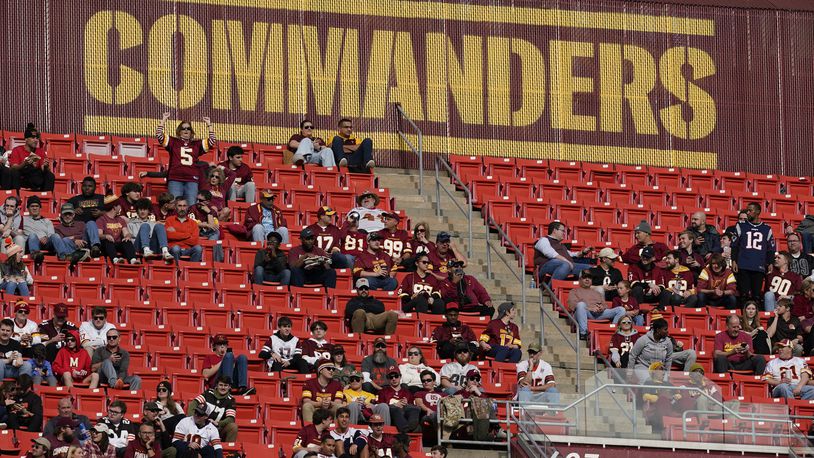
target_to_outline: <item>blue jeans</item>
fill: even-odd
[[[118,378],[118,374],[116,369],[112,362],[108,359],[103,361],[97,372],[100,376],[100,380],[103,382],[107,382],[111,388],[114,386]],[[129,375],[122,379],[125,384],[129,385],[129,389],[134,390],[140,389],[141,383],[141,378],[136,375]]]
[[[348,166],[363,167],[373,158],[373,147],[372,140],[366,137],[360,144],[358,149],[351,153],[344,153],[344,143],[340,136],[335,136],[332,142],[331,147],[333,154],[335,164],[339,164],[342,158],[346,158],[348,162]]]
[[[30,293],[28,285],[25,281],[19,282],[7,281],[2,284],[2,287],[7,294],[23,296],[28,296]]]
[[[200,262],[202,259],[202,254],[203,250],[201,245],[196,245],[190,248],[183,248],[179,245],[174,245],[169,248],[170,253],[174,256],[176,262],[178,262],[182,256],[189,256],[191,262]]]
[[[786,383],[782,383],[775,386],[772,390],[772,397],[777,398],[784,398],[793,399],[794,397],[793,390],[797,385],[792,386],[791,384]],[[814,386],[807,385],[802,388],[801,393],[801,398],[805,400],[810,400],[814,399]]]
[[[57,237],[51,240],[58,255],[63,255],[68,256],[78,249],[78,248],[74,240],[67,238]],[[83,240],[86,242],[88,247],[96,245],[100,245],[100,242],[97,225],[94,221],[85,222],[85,227]]]
[[[291,274],[290,279],[290,284],[293,286],[301,287],[307,284],[320,284],[329,288],[336,288],[336,272],[334,268],[323,269],[319,268],[315,269],[307,270],[303,268],[295,268],[290,269]]]
[[[55,252],[56,249],[53,243],[53,237],[59,238],[55,233],[48,237],[45,243],[41,243],[37,235],[33,233],[29,235],[27,240],[29,252],[36,252],[40,251],[44,249],[47,250],[54,249]]]
[[[566,278],[571,274],[578,276],[584,270],[589,269],[593,266],[586,264],[575,263],[573,268],[565,261],[557,259],[551,259],[541,266],[539,271],[541,280],[545,274],[550,274],[552,279],[558,280],[562,280]]]
[[[378,277],[365,277],[369,281],[369,285],[371,290],[376,290],[393,291],[397,288],[398,284],[396,279],[391,277],[380,278]]]
[[[775,310],[777,300],[774,292],[769,291],[764,294],[764,310],[767,312],[771,312]]]
[[[6,364],[5,361],[0,361],[0,375],[4,378],[16,378],[20,375],[24,374],[31,375],[32,373],[32,367],[30,362],[26,361],[19,367],[15,367],[10,364]]]
[[[198,186],[198,182],[184,182],[168,180],[168,191],[175,197],[185,197],[189,206],[195,205],[197,201]]]
[[[627,313],[623,307],[607,308],[599,313],[590,312],[587,308],[587,304],[583,302],[579,302],[576,307],[574,314],[578,324],[580,336],[581,335],[587,334],[587,325],[589,317],[593,320],[606,320],[610,319],[615,324]]]
[[[731,295],[726,295],[718,298],[714,298],[704,293],[698,293],[698,307],[710,306],[719,307],[723,307],[727,309],[735,309],[737,306],[737,300],[735,296]]]
[[[556,387],[551,387],[543,392],[533,392],[527,387],[522,387],[517,390],[518,402],[537,402],[553,404],[559,404],[560,400],[560,394]]]
[[[487,355],[492,357],[498,362],[511,362],[515,363],[519,362],[522,355],[522,351],[518,348],[510,348],[507,346],[496,345],[492,345]]]
[[[165,227],[163,224],[157,223],[151,228],[149,224],[144,223],[140,227],[138,233],[134,242],[137,252],[141,252],[145,247],[149,247],[154,252],[158,252],[168,246],[167,236]]]
[[[247,373],[248,369],[248,361],[245,355],[236,356],[231,352],[227,352],[222,359],[220,368],[218,372],[218,376],[228,376],[232,381],[232,386],[237,387],[244,388],[248,386],[248,377]]]
[[[253,282],[256,284],[262,284],[264,281],[281,283],[279,284],[284,285],[290,285],[291,273],[290,269],[285,269],[277,274],[266,274],[265,269],[261,266],[255,266],[253,273]]]
[[[263,225],[258,223],[252,229],[251,233],[252,241],[265,242],[267,237],[268,233]],[[287,227],[278,227],[273,230],[280,234],[282,238],[281,244],[285,244],[289,243],[290,236]]]

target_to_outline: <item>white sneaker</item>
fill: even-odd
[[[162,249],[162,255],[164,259],[168,261],[173,261],[174,259],[174,257],[169,251],[166,247]]]
[[[366,167],[369,169],[371,169],[375,167],[375,162],[374,160],[370,160],[366,163]]]
[[[113,258],[113,263],[115,264],[119,264],[123,262],[126,262],[126,260],[122,258],[116,257]]]
[[[342,158],[339,163],[339,166],[342,167],[347,167],[348,162],[346,158]]]
[[[129,261],[130,265],[139,264],[142,262],[139,259],[135,258],[131,258]]]
[[[155,254],[150,248],[146,247],[143,250],[143,257],[147,258],[148,257],[152,256]]]

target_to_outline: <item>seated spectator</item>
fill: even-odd
[[[518,326],[513,322],[517,315],[517,306],[512,302],[506,302],[499,305],[497,318],[490,321],[481,335],[479,341],[481,349],[485,355],[493,358],[498,362],[509,362],[518,363],[522,355],[520,333]]]
[[[801,325],[806,337],[806,355],[811,348],[814,348],[814,342],[809,343],[814,337],[814,333],[810,333],[814,320],[814,280],[808,278],[804,280],[800,289],[800,293],[796,295],[792,301],[791,314],[800,319]]]
[[[377,399],[377,396],[365,390],[362,386],[363,376],[361,372],[355,372],[350,374],[349,379],[349,383],[343,391],[347,405],[336,410],[337,418],[341,415],[343,409],[347,409],[349,413],[349,419],[352,424],[360,424],[372,415],[380,415],[385,421],[385,423],[390,424],[389,408],[387,404],[377,404],[373,402]]]
[[[766,363],[762,356],[755,355],[752,350],[752,337],[747,333],[742,331],[739,316],[731,315],[726,319],[726,332],[720,332],[715,336],[714,365],[714,373],[723,373],[733,369],[752,372],[757,375],[763,374]]]
[[[218,164],[218,168],[222,169],[226,178],[223,182],[224,187],[227,192],[227,199],[230,201],[235,201],[239,198],[243,198],[246,203],[255,203],[256,184],[253,180],[253,173],[250,167],[244,163],[244,158],[245,152],[239,145],[233,145],[226,150],[227,160]]]
[[[352,263],[348,263],[347,257],[342,254],[341,250],[344,240],[343,231],[336,226],[332,222],[337,212],[328,206],[321,206],[317,211],[317,222],[308,226],[307,229],[316,236],[316,245],[321,249],[330,255],[333,268],[347,268],[352,267]]]
[[[782,340],[774,347],[778,357],[769,361],[766,365],[763,378],[771,387],[772,397],[777,398],[814,400],[814,387],[807,384],[813,375],[804,358],[793,356],[794,343],[789,340]]]
[[[235,422],[236,414],[236,403],[231,394],[232,382],[227,376],[220,376],[217,381],[215,388],[208,389],[188,403],[187,410],[190,416],[197,416],[199,411],[199,406],[204,408],[210,422],[216,426],[221,440],[227,442],[235,442],[238,432],[238,427]],[[177,447],[174,442],[173,445],[181,456],[184,456],[182,450]],[[184,421],[183,419],[176,428],[176,439],[178,430]]]
[[[313,422],[304,426],[299,432],[294,442],[292,451],[293,453],[293,458],[304,458],[308,452],[315,451],[319,451],[321,448],[322,437],[327,434],[333,419],[333,414],[329,411],[325,409],[317,409],[313,414]]]
[[[58,352],[53,364],[53,370],[56,377],[63,382],[66,387],[72,387],[75,383],[88,384],[97,387],[99,374],[91,371],[91,356],[81,347],[79,335],[78,331],[68,331],[65,340],[65,345]]]
[[[157,204],[153,205],[152,213],[155,217],[157,223],[164,223],[168,216],[175,214],[175,197],[168,192],[160,193],[157,199]]]
[[[181,420],[178,424],[173,435],[174,440],[172,445],[177,451],[177,456],[182,457],[189,456],[190,453],[197,453],[203,458],[223,458],[223,453],[220,435],[217,427],[210,421],[207,406],[202,404],[196,406],[191,415]]]
[[[68,331],[78,331],[78,328],[71,322],[67,320],[68,308],[64,303],[58,303],[54,305],[53,318],[41,322],[38,331],[42,339],[47,339],[42,342],[46,345],[47,354],[47,360],[53,362],[57,352],[64,344],[64,339]]]
[[[97,219],[96,224],[97,225],[103,251],[106,257],[114,263],[126,263],[129,259],[130,264],[136,264],[140,263],[136,256],[135,247],[133,243],[134,237],[129,231],[127,227],[127,220],[121,216],[121,206],[115,196],[106,196],[104,201],[105,203],[105,213]]]
[[[787,235],[788,252],[790,256],[790,270],[804,278],[811,277],[814,272],[814,256],[803,252],[802,248],[801,235],[795,232],[792,232]]]
[[[633,326],[633,320],[629,317],[625,317],[620,320],[616,331],[611,338],[609,348],[608,358],[615,368],[627,368],[630,361],[630,353],[634,344],[641,336]]]
[[[395,436],[393,435],[384,433],[384,419],[377,415],[372,415],[369,420],[370,431],[367,436],[368,450],[368,456],[374,456],[386,457],[393,456],[393,449],[395,446]]]
[[[443,359],[450,359],[454,358],[456,349],[460,346],[467,346],[472,354],[476,353],[479,346],[478,341],[473,331],[469,325],[462,323],[459,319],[459,308],[457,303],[452,302],[446,305],[445,315],[446,321],[433,330],[431,338],[435,343],[438,356]]]
[[[516,400],[520,402],[541,402],[546,403],[559,404],[560,398],[559,392],[557,389],[553,370],[550,364],[543,360],[542,355],[542,348],[539,342],[534,342],[529,345],[528,352],[529,358],[517,364],[517,375],[518,379]]]
[[[595,289],[603,294],[606,301],[611,301],[618,296],[617,287],[618,283],[624,279],[621,271],[613,266],[619,256],[611,247],[606,247],[601,249],[598,255],[599,264],[588,270],[592,276],[592,283]]]
[[[107,345],[107,332],[111,329],[116,329],[115,325],[107,321],[107,309],[102,306],[94,306],[91,310],[91,320],[82,323],[79,328],[81,346],[92,356],[94,351],[99,348]]]
[[[288,368],[294,368],[295,357],[299,349],[298,346],[299,339],[292,334],[292,322],[289,317],[283,316],[277,320],[277,331],[273,333],[263,346],[258,356],[265,361],[269,371],[274,372],[281,371]]]
[[[97,257],[101,255],[99,233],[94,220],[86,223],[75,218],[75,210],[72,204],[66,203],[61,206],[60,220],[54,227],[55,232],[62,242],[59,245],[58,255],[62,255],[62,259],[69,259],[72,265],[86,260],[95,254]]]
[[[288,263],[291,273],[291,285],[301,287],[307,284],[318,284],[328,288],[336,288],[336,270],[332,267],[331,259],[325,251],[316,246],[316,235],[307,228],[300,232],[301,245],[293,247],[288,254]]]
[[[97,383],[105,383],[111,388],[119,390],[123,389],[128,385],[130,390],[136,390],[140,389],[141,383],[141,378],[137,375],[128,375],[129,369],[130,356],[128,351],[120,347],[121,341],[119,332],[116,328],[111,328],[106,332],[107,341],[106,345],[98,348],[94,351],[92,361],[92,370],[99,375]],[[96,385],[92,383],[90,388],[96,388]]]
[[[116,458],[116,449],[110,442],[108,434],[109,430],[105,424],[98,424],[89,430],[90,438],[83,443],[82,447],[85,452],[87,457],[93,457]]]
[[[761,355],[769,355],[772,347],[767,333],[762,324],[761,319],[758,313],[758,307],[756,302],[752,300],[745,302],[740,317],[741,325],[741,329],[752,337],[752,343],[755,353]]]
[[[386,311],[383,303],[375,297],[369,295],[370,290],[368,278],[359,278],[356,282],[356,288],[357,296],[349,300],[345,307],[344,317],[346,324],[348,324],[353,333],[363,333],[367,332],[380,333],[387,335],[391,335],[395,333],[399,317],[398,313],[394,311]]]
[[[6,253],[7,257],[4,261],[0,262],[0,285],[7,295],[29,296],[30,292],[30,288],[33,284],[34,280],[27,266],[23,261],[23,251],[22,247],[13,243],[7,243],[6,246]]]
[[[333,414],[340,407],[346,406],[342,385],[340,382],[333,380],[333,374],[336,369],[335,365],[328,359],[320,359],[315,366],[317,376],[306,381],[301,395],[303,422],[308,423],[312,422],[314,412],[319,409],[327,410]]]
[[[681,393],[670,388],[674,386],[665,380],[664,371],[670,369],[666,364],[659,362],[655,362],[650,365],[648,377],[643,383],[644,387],[641,393],[643,404],[643,412],[648,424],[650,424],[653,431],[661,432],[664,427],[663,416],[670,416],[678,410],[680,406],[679,401],[684,397]]]
[[[6,406],[8,413],[8,428],[14,430],[25,430],[31,432],[41,432],[43,423],[43,405],[42,400],[38,394],[33,391],[33,384],[32,379],[29,375],[23,374],[18,377],[17,384],[17,391],[14,399],[14,403]]]
[[[60,419],[63,418],[68,419],[70,424],[83,425],[84,429],[89,430],[91,426],[90,422],[87,416],[74,413],[73,409],[74,407],[71,397],[64,397],[59,400],[57,404],[57,409],[58,415],[50,418],[46,423],[43,432],[43,436],[54,436],[57,428],[56,426]]]
[[[465,386],[456,394],[462,398],[462,406],[465,412],[469,413],[468,418],[472,419],[476,424],[475,407],[478,400],[482,402],[481,407],[485,409],[489,419],[495,419],[495,410],[491,399],[486,395],[485,390],[481,384],[482,377],[477,370],[470,370],[466,377]],[[471,431],[473,439],[480,441],[489,437],[488,434],[479,431],[479,427],[474,425]],[[487,422],[486,428],[487,432],[490,428]]]
[[[280,210],[274,203],[276,195],[273,191],[267,190],[261,192],[259,204],[253,204],[247,209],[242,226],[239,230],[235,231],[235,225],[226,226],[238,235],[250,236],[251,240],[261,242],[265,240],[270,232],[276,232],[281,235],[283,244],[289,243],[289,232],[285,218]]]
[[[766,277],[764,291],[764,311],[773,311],[775,307],[776,303],[779,299],[787,299],[791,300],[796,293],[801,289],[803,279],[796,273],[790,270],[790,263],[791,257],[789,253],[785,251],[779,251],[774,256],[773,268]]]
[[[677,250],[679,265],[686,267],[692,273],[693,277],[697,279],[701,271],[706,264],[704,256],[695,251],[695,235],[690,231],[684,231],[679,234],[678,245],[678,250]]]
[[[437,415],[439,402],[448,395],[437,386],[438,375],[433,371],[428,369],[421,372],[420,377],[422,388],[414,394],[414,404],[421,409],[421,427],[433,430],[437,429],[438,421]]]
[[[461,251],[451,242],[451,236],[448,232],[442,231],[437,234],[435,243],[433,249],[429,250],[428,254],[432,270],[439,279],[444,279],[448,273],[448,269],[451,260],[454,266],[466,267],[468,261]]]
[[[471,353],[468,345],[460,344],[455,350],[455,356],[453,361],[447,363],[442,367],[440,372],[441,380],[441,386],[447,395],[454,395],[460,390],[465,387],[467,375],[471,370],[479,371],[474,365],[470,364],[471,358]]]
[[[341,254],[345,257],[345,261],[344,265],[351,267],[354,265],[356,257],[361,253],[365,251],[367,247],[367,234],[360,231],[358,227],[359,219],[359,213],[352,211],[346,215],[346,220],[341,229],[343,236],[341,246]]]
[[[196,223],[196,231],[199,236],[209,240],[220,240],[220,213],[222,208],[217,207],[213,202],[214,197],[210,190],[203,189],[198,192],[196,204],[188,207],[187,212],[187,217]],[[177,205],[178,198],[176,201],[176,217],[178,212]],[[170,215],[167,219],[172,218]]]
[[[19,198],[14,196],[10,196],[5,199],[3,212],[0,212],[0,235],[5,239],[11,238],[14,244],[23,248],[26,246],[26,238],[23,229],[23,216],[19,210],[20,202]],[[10,243],[3,243],[1,247],[2,253],[6,253],[7,248],[10,247]]]
[[[360,452],[367,445],[365,434],[363,431],[349,425],[359,423],[351,421],[351,415],[347,406],[336,410],[336,424],[329,434],[335,441],[336,447],[335,454],[337,457],[346,456],[357,456]]]
[[[336,441],[329,435],[323,435],[320,446],[320,450],[317,456],[331,457],[335,457]]]
[[[33,195],[28,198],[27,203],[28,215],[24,215],[23,220],[23,236],[26,237],[28,250],[37,265],[42,263],[45,255],[44,251],[55,252],[56,254],[60,241],[54,230],[53,222],[48,218],[43,217],[41,213],[42,207],[41,200],[38,195]]]
[[[367,239],[368,245],[366,250],[357,255],[354,263],[353,272],[355,278],[367,278],[371,290],[380,290],[391,291],[395,290],[398,285],[395,275],[395,270],[390,257],[382,249],[382,237],[378,232],[368,234]]]
[[[621,255],[623,262],[632,265],[639,263],[642,251],[647,247],[651,247],[652,251],[652,257],[658,260],[662,259],[667,253],[669,249],[666,245],[660,242],[654,242],[651,237],[652,231],[650,224],[643,220],[634,229],[634,236],[637,242]]]
[[[24,374],[31,376],[32,372],[32,367],[30,362],[23,359],[23,352],[25,351],[19,342],[11,338],[14,325],[11,319],[6,318],[0,321],[0,354],[3,358],[0,358],[0,375],[3,378],[13,378],[15,379]]]
[[[407,349],[407,361],[397,366],[401,375],[401,383],[413,393],[420,391],[423,387],[421,379],[421,374],[426,371],[430,371],[439,382],[440,378],[433,368],[427,365],[422,350],[416,346],[409,346]]]
[[[539,239],[534,246],[534,261],[538,274],[538,280],[542,283],[546,275],[550,275],[553,280],[562,280],[571,275],[579,276],[582,271],[592,268],[592,264],[576,262],[574,258],[578,257],[582,258],[592,251],[592,247],[585,247],[579,252],[570,251],[562,242],[566,234],[566,226],[557,220],[548,224],[547,236]]]
[[[51,447],[51,455],[47,455],[54,458],[63,458],[67,457],[69,449],[73,446],[78,446],[80,443],[78,437],[74,434],[77,424],[72,420],[65,417],[58,417],[54,427],[54,434],[44,437],[49,443]]]
[[[664,257],[666,276],[666,282],[664,290],[667,294],[663,294],[659,296],[659,309],[663,309],[668,305],[676,306],[681,305],[692,308],[696,306],[698,298],[695,292],[695,278],[689,268],[679,263],[679,254],[676,250],[672,250]]]
[[[335,163],[342,167],[347,167],[349,172],[356,173],[372,173],[371,169],[375,167],[375,163],[373,159],[373,147],[372,140],[368,138],[361,140],[354,135],[353,130],[353,124],[351,120],[346,118],[341,118],[338,123],[339,133],[333,137],[331,144]]]
[[[456,302],[459,306],[460,311],[466,313],[476,313],[481,316],[492,317],[495,312],[491,297],[485,287],[472,275],[467,275],[464,269],[464,264],[460,261],[455,260],[447,262],[447,278],[442,284],[442,299],[446,302]]]
[[[383,218],[386,211],[379,208],[380,198],[375,192],[368,190],[356,197],[356,206],[351,211],[359,215],[358,222],[358,229],[364,232],[369,233],[378,232],[384,228]]]
[[[622,307],[625,311],[625,315],[633,320],[637,326],[644,326],[644,317],[641,313],[638,302],[630,295],[631,291],[630,282],[623,280],[617,283],[615,291],[618,295],[612,300],[611,309]]]
[[[179,421],[186,417],[182,406],[173,397],[173,388],[171,383],[166,380],[162,380],[158,385],[156,389],[156,396],[154,401],[161,410],[159,414],[159,418],[163,423],[170,434],[174,431]]]
[[[208,117],[202,118],[206,125],[209,135],[204,139],[194,139],[195,133],[190,122],[185,120],[181,121],[176,129],[176,137],[165,135],[165,125],[170,116],[170,112],[165,112],[157,129],[156,135],[159,142],[169,153],[169,159],[167,179],[168,191],[176,197],[185,197],[189,205],[195,205],[201,170],[195,163],[212,148],[216,146],[215,132]]]
[[[53,191],[55,179],[46,151],[42,146],[40,140],[40,133],[33,123],[28,123],[24,132],[25,138],[24,144],[13,148],[8,158],[8,162],[11,173],[11,188],[16,189],[23,188],[35,191]]]
[[[156,217],[151,213],[153,209],[152,203],[148,198],[137,199],[134,205],[134,216],[130,217],[127,226],[130,233],[135,235],[134,245],[137,253],[141,252],[144,258],[148,258],[158,252],[160,252],[164,259],[168,261],[174,259],[172,254],[169,252],[168,243],[167,232],[164,224],[156,222]]]
[[[361,364],[362,372],[364,378],[363,389],[374,394],[378,394],[381,389],[388,384],[387,372],[391,366],[397,366],[397,361],[387,354],[387,341],[382,337],[377,337],[374,342],[374,352],[363,359]]]
[[[770,340],[772,347],[782,340],[789,340],[793,345],[793,352],[794,356],[802,356],[804,353],[804,346],[803,327],[798,317],[792,315],[791,308],[791,301],[787,300],[781,300],[777,302],[775,310],[773,314],[769,319],[766,330],[766,334]]]
[[[284,286],[289,285],[291,277],[291,272],[288,268],[286,253],[279,248],[282,238],[277,232],[269,232],[267,239],[266,247],[257,251],[254,262],[253,273],[253,283],[258,284],[263,284],[266,282],[278,283]]]
[[[128,219],[130,219],[136,216],[136,211],[135,204],[142,196],[143,187],[141,184],[130,181],[121,186],[121,195],[119,198],[119,203],[122,208],[121,215]]]
[[[388,384],[381,389],[378,394],[377,403],[389,406],[391,423],[397,428],[399,432],[414,432],[419,425],[421,409],[414,404],[414,400],[413,393],[408,389],[402,385],[401,374],[397,366],[391,366],[387,372]]]
[[[189,257],[190,262],[201,262],[203,250],[199,242],[198,224],[188,216],[188,206],[186,200],[179,197],[176,201],[176,214],[168,217],[165,223],[167,235],[169,250],[176,262],[180,261],[181,256]]]
[[[642,249],[637,262],[629,266],[629,277],[631,284],[631,294],[636,299],[639,304],[648,303],[656,303],[660,304],[668,302],[672,294],[666,290],[669,276],[668,272],[655,264],[655,253],[652,247],[649,246]]]
[[[219,167],[214,166],[209,168],[207,175],[207,181],[201,187],[198,194],[198,199],[200,202],[202,196],[201,191],[207,191],[209,194],[203,194],[207,199],[206,204],[219,221],[229,221],[231,216],[231,210],[226,205],[226,195],[228,192],[225,186],[226,177],[223,169]],[[248,203],[255,203],[253,199]]]
[[[737,285],[735,277],[731,270],[727,266],[726,261],[720,253],[715,253],[710,256],[708,265],[702,270],[699,276],[697,288],[698,294],[698,306],[702,307],[706,306],[723,307],[730,310],[735,308],[737,304]]]
[[[686,230],[694,235],[693,246],[694,252],[700,255],[705,259],[709,259],[712,254],[721,253],[720,235],[717,231],[715,227],[707,224],[707,215],[703,212],[699,211],[691,215],[690,227]]]
[[[430,230],[428,223],[424,222],[418,222],[413,227],[413,236],[410,242],[413,249],[413,254],[416,256],[420,254],[428,254],[435,249],[434,243],[429,240]]]
[[[595,290],[592,286],[593,280],[590,272],[584,271],[580,276],[579,287],[571,290],[567,300],[567,305],[569,309],[574,315],[578,325],[579,338],[582,340],[587,340],[588,333],[587,326],[589,319],[596,320],[611,320],[615,325],[622,317],[626,316],[626,311],[624,307],[607,308],[604,296]]]
[[[429,257],[425,254],[416,256],[415,271],[409,273],[403,278],[399,287],[398,294],[401,300],[401,310],[406,313],[414,312],[440,314],[444,313],[444,300],[441,293],[449,289],[449,295],[454,296],[455,289],[453,284],[449,286],[434,276],[429,269]],[[459,283],[463,281],[463,275],[456,278]],[[460,288],[466,290],[466,281]],[[368,280],[364,277],[359,280]]]
[[[383,242],[383,250],[390,256],[394,266],[400,267],[412,256],[413,250],[410,241],[410,234],[405,230],[397,228],[401,218],[396,212],[382,213],[382,217],[384,228],[378,232],[382,236]]]
[[[30,439],[32,444],[30,450],[26,453],[25,458],[48,458],[51,454],[51,443],[47,438],[43,437],[39,437]]]
[[[723,402],[721,391],[717,384],[711,381],[705,377],[705,370],[700,364],[696,363],[690,369],[688,387],[697,388],[704,394],[695,391],[691,391],[683,396],[682,405],[684,410],[693,410],[708,411],[713,409],[716,404],[712,401]]]
[[[17,340],[23,348],[30,348],[41,343],[41,337],[38,332],[38,327],[37,323],[29,319],[30,309],[28,302],[22,299],[18,299],[14,304],[14,317],[12,318],[14,325],[12,339]]]
[[[255,393],[255,388],[248,388],[248,358],[244,355],[235,355],[230,347],[228,347],[228,339],[222,334],[214,335],[212,346],[213,353],[205,356],[201,372],[206,380],[206,386],[211,389],[217,388],[217,384],[225,377],[231,381],[235,381],[237,386],[239,395],[243,396],[250,395]]]
[[[660,363],[669,370],[672,365],[672,355],[674,347],[672,340],[669,337],[668,325],[667,321],[662,318],[658,318],[651,321],[650,330],[645,334],[636,340],[630,352],[629,361],[633,363],[633,367],[640,382],[645,380],[649,376],[648,371],[651,366],[656,363]]]
[[[97,421],[97,425],[102,424],[108,428],[108,435],[110,444],[116,448],[116,455],[123,455],[129,442],[135,439],[138,426],[125,417],[127,410],[127,406],[122,400],[114,400],[108,406],[107,416],[103,417]]]
[[[82,181],[80,194],[70,198],[67,202],[73,205],[76,216],[76,220],[83,222],[88,226],[90,222],[95,227],[95,221],[104,214],[104,195],[96,192],[97,188],[97,181],[91,176],[87,176]],[[98,254],[94,257],[100,256]]]
[[[44,380],[49,386],[53,387],[57,385],[57,380],[53,372],[52,365],[46,358],[46,349],[44,345],[38,344],[31,349],[31,358],[29,361],[32,367],[32,372],[31,377],[35,386],[40,386]]]
[[[151,423],[142,422],[138,427],[135,439],[129,442],[124,453],[124,458],[136,458],[146,456],[151,457],[164,456],[162,452],[162,448],[159,440],[157,440],[155,427]]]
[[[327,146],[322,138],[314,136],[314,123],[308,119],[304,119],[300,124],[300,133],[292,135],[287,146],[288,150],[293,153],[292,163],[296,165],[301,166],[306,163],[311,164],[319,164],[325,167],[335,167],[336,165],[333,150]]]
[[[335,368],[333,375],[333,379],[339,382],[343,387],[348,385],[350,375],[356,372],[355,366],[351,363],[347,359],[344,347],[341,345],[335,345],[331,352],[331,357],[330,361],[334,364]]]
[[[311,337],[307,339],[300,339],[297,344],[297,350],[295,353],[295,358],[294,367],[301,373],[313,373],[318,360],[323,359],[330,359],[330,355],[334,345],[325,338],[328,328],[326,323],[318,320],[312,323],[310,326]]]

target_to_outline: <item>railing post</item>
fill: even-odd
[[[439,217],[441,216],[441,196],[440,192],[441,190],[439,170],[439,161],[440,160],[436,159],[435,164],[435,170],[436,192],[436,216]]]
[[[490,236],[489,225],[489,221],[485,221],[485,247],[486,255],[487,279],[492,279],[491,258]]]
[[[521,295],[522,307],[521,324],[526,324],[526,314],[527,310],[526,303],[526,281],[525,266],[524,253],[520,252],[517,254],[519,255],[521,283]]]
[[[423,196],[423,190],[424,186],[423,177],[424,173],[423,156],[423,133],[407,114],[404,111],[400,103],[396,103],[395,107],[398,119],[397,128],[397,133],[408,147],[418,158],[419,181],[418,190],[420,196]],[[416,132],[418,145],[417,148],[411,142],[403,131],[401,125],[403,120],[406,120]]]

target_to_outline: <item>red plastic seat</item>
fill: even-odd
[[[551,170],[551,178],[558,179],[562,181],[581,181],[583,177],[582,163],[574,161],[569,161],[549,160],[548,165]]]
[[[218,304],[196,304],[196,308],[198,316],[198,326],[233,327],[233,314],[232,307],[223,303]],[[243,308],[243,304],[241,306],[237,308]]]
[[[216,292],[211,282],[203,282],[199,283],[189,282],[179,282],[180,295],[180,299],[182,302],[195,303],[212,303],[216,302]]]
[[[116,300],[131,300],[135,301],[141,299],[141,288],[138,279],[130,278],[111,278],[106,280],[105,286],[106,290],[106,294],[108,298]]]

